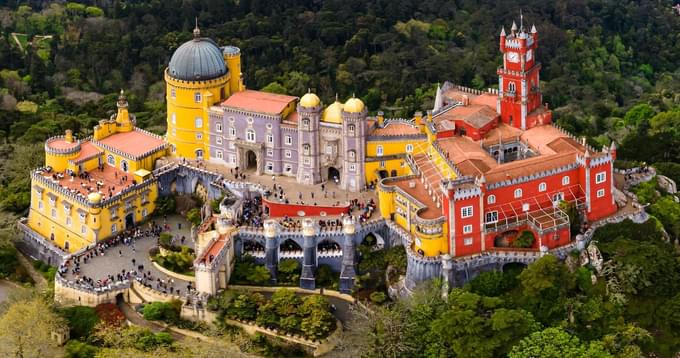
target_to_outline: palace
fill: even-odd
[[[533,25],[530,31],[514,23],[508,34],[503,27],[499,41],[504,63],[498,69],[498,89],[480,91],[445,83],[437,89],[433,110],[415,113],[413,118],[386,118],[380,110],[372,117],[363,102],[353,96],[342,103],[337,99],[327,106],[311,91],[300,98],[246,89],[241,72],[241,50],[232,46],[220,47],[195,29],[194,38],[176,49],[165,72],[167,108],[167,135],[163,138],[135,127],[135,117],[129,113],[123,92],[118,100],[118,113],[96,125],[93,137],[77,140],[71,133],[45,141],[46,164],[32,173],[31,207],[28,218],[19,223],[27,238],[44,241],[72,254],[137,224],[153,212],[156,198],[170,189],[162,185],[157,160],[166,157],[203,161],[229,168],[255,171],[255,175],[292,177],[301,187],[334,181],[346,192],[359,192],[375,186],[381,220],[409,236],[407,251],[426,259],[463,258],[512,247],[522,240],[522,249],[538,252],[564,247],[572,243],[568,210],[575,209],[589,222],[615,214],[613,163],[617,156],[615,144],[598,150],[552,124],[552,113],[542,101],[539,64],[536,60],[538,33]],[[298,208],[291,205],[289,216],[299,216]],[[436,275],[428,272],[420,279]]]

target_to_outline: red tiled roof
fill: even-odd
[[[136,157],[158,148],[165,146],[165,142],[161,139],[150,135],[140,131],[134,130],[135,131],[117,133],[109,136],[99,141],[101,143],[116,149],[131,156]]]
[[[437,208],[436,204],[432,199],[424,185],[420,181],[419,179],[397,179],[393,181],[385,184],[388,185],[392,185],[396,186],[413,197],[426,206],[418,212],[418,216],[424,219],[435,219],[442,216],[442,212],[440,208]],[[408,183],[414,183],[415,185],[412,189]]]
[[[486,173],[486,178],[488,183],[500,182],[506,180],[530,175],[551,169],[555,169],[575,162],[575,153],[571,152],[551,155],[541,155],[530,158],[511,162],[500,165]]]
[[[48,147],[54,149],[69,149],[73,148],[78,145],[77,141],[75,141],[69,142],[62,138],[60,139],[55,139],[48,142]]]
[[[221,104],[224,106],[261,113],[272,114],[280,114],[291,102],[296,100],[296,97],[251,90],[245,90],[245,91],[234,93]]]
[[[419,128],[413,125],[401,122],[390,122],[388,121],[384,127],[380,128],[374,128],[370,135],[379,136],[387,136],[410,135],[416,135],[421,133]]]
[[[498,117],[498,113],[493,109],[486,105],[472,104],[467,106],[457,106],[436,117],[435,118],[435,122],[439,123],[443,121],[451,121],[462,120],[476,128],[481,128]]]
[[[78,157],[77,157],[72,160],[76,163],[78,163],[94,157],[104,152],[102,151],[89,141],[81,142],[81,149]]]
[[[64,174],[62,179],[56,179],[52,176],[58,173],[44,173],[43,176],[57,181],[60,186],[77,194],[78,193],[86,197],[90,192],[100,192],[105,200],[109,198],[109,191],[114,195],[119,193],[126,187],[133,185],[133,174],[126,173],[115,167],[104,165],[103,170],[95,169],[88,172],[89,178],[84,180],[78,176],[71,178],[68,174]],[[97,182],[104,184],[97,190]],[[123,177],[127,177],[127,181],[122,181]]]

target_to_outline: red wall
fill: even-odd
[[[597,220],[615,213],[617,209],[616,204],[612,202],[612,196],[611,189],[613,177],[612,176],[611,163],[607,163],[590,169],[591,199],[591,210],[587,214],[588,221]],[[604,171],[606,174],[606,180],[602,183],[596,185],[596,174]],[[597,198],[597,192],[600,188],[605,190],[605,194],[602,198]]]
[[[478,253],[482,251],[482,244],[480,222],[482,211],[480,207],[480,196],[476,196],[468,199],[454,201],[453,209],[455,210],[454,214],[456,226],[453,228],[455,237],[455,256],[463,256]],[[466,207],[467,206],[473,206],[473,215],[468,218],[461,218],[461,208]],[[466,225],[472,225],[472,233],[468,234],[463,234],[463,227]],[[465,245],[465,238],[472,238],[473,240],[471,245]]]
[[[306,205],[288,204],[269,201],[267,199],[263,199],[263,207],[268,208],[270,217],[281,217],[286,216],[293,217],[297,217],[299,211],[304,211],[305,216],[320,216],[322,211],[329,215],[334,215],[347,214],[349,209],[349,205],[339,206],[320,206]]]

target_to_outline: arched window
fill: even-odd
[[[304,144],[303,145],[303,152],[305,155],[309,155],[310,153],[310,145],[306,143]]]
[[[405,148],[405,149],[407,153],[411,153],[413,150],[413,144],[407,144]]]
[[[216,124],[216,132],[221,133],[222,131],[222,123],[218,122]]]
[[[547,189],[547,184],[545,182],[541,182],[543,183],[540,183],[538,188],[539,192],[545,192]]]
[[[348,135],[352,135],[352,137],[355,133],[355,126],[354,124],[350,124],[347,126],[348,134]]]
[[[196,103],[200,103],[202,100],[202,96],[200,92],[195,92],[194,95],[194,99]]]
[[[172,113],[171,118],[171,122],[173,125],[176,124],[176,114],[174,113]]]
[[[308,118],[304,118],[302,121],[302,126],[304,129],[308,129],[310,124],[310,120]]]
[[[112,155],[108,155],[107,158],[107,163],[112,166],[115,166],[116,160],[115,162],[115,157]]]
[[[255,132],[253,129],[248,129],[246,132],[246,140],[249,142],[254,142],[256,141],[256,137]]]
[[[121,170],[125,172],[128,172],[129,166],[128,167],[128,162],[125,160],[121,160]]]
[[[196,118],[195,119],[195,127],[198,128],[202,128],[203,124],[202,118],[198,117]]]
[[[515,83],[511,81],[511,82],[508,83],[508,92],[514,93],[516,92],[516,88]]]
[[[376,155],[378,156],[382,156],[384,152],[382,145],[378,145],[376,148]]]
[[[562,185],[569,185],[570,181],[570,177],[568,176],[563,176],[562,181]]]
[[[235,127],[229,127],[229,136],[234,137],[235,137],[236,134]]]
[[[523,193],[522,189],[518,189],[520,188],[516,189],[515,188],[514,194],[514,198],[521,198],[523,194]]]
[[[176,97],[176,90],[173,88],[171,88],[170,94],[172,99],[175,99]]]
[[[201,149],[199,149],[195,151],[196,155],[196,159],[203,159],[203,150]]]
[[[495,195],[489,195],[487,198],[487,204],[492,204],[496,203],[496,199]]]
[[[348,153],[348,158],[352,160],[354,160],[356,156],[356,152],[353,150],[349,150]]]

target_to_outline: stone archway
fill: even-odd
[[[339,185],[340,183],[341,177],[340,172],[337,168],[333,167],[329,167],[328,170],[328,181],[332,181]]]
[[[256,153],[252,150],[247,150],[245,156],[245,162],[244,169],[247,170],[257,170],[258,162]]]

